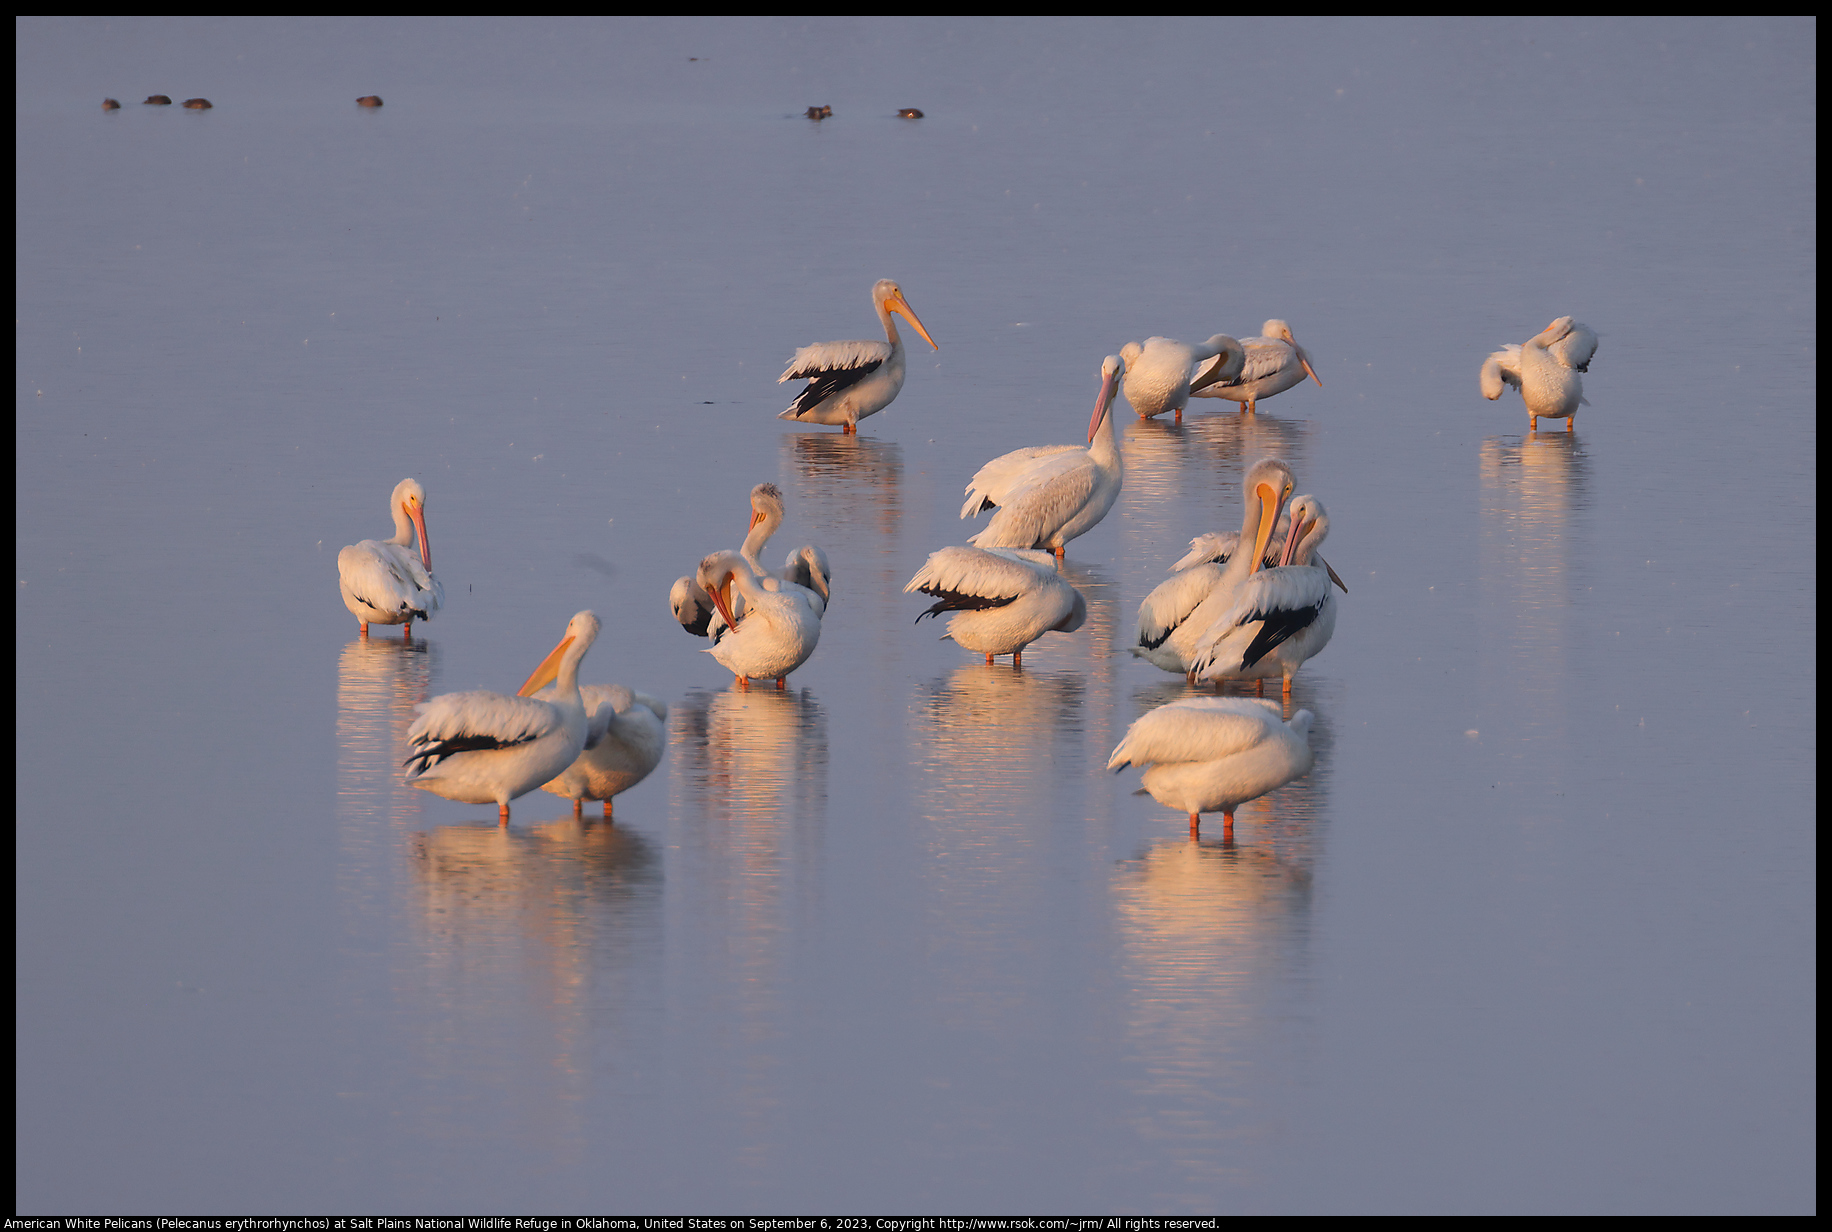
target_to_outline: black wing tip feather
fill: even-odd
[[[934,616],[951,611],[975,611],[993,609],[1011,604],[1019,596],[986,596],[948,590],[944,588],[921,587],[921,592],[938,598],[938,602],[917,617],[917,622],[925,616]]]

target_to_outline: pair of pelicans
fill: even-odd
[[[604,816],[612,817],[612,798],[643,780],[661,760],[668,707],[657,699],[619,685],[579,685],[577,668],[602,627],[594,613],[585,610],[572,617],[566,635],[514,697],[481,690],[442,695],[418,706],[419,716],[409,730],[411,782],[460,803],[498,803],[500,822],[508,822],[509,801],[537,787],[573,801],[577,817],[585,800],[603,800]],[[367,639],[370,624],[401,625],[409,641],[413,619],[426,620],[443,605],[443,587],[432,572],[423,487],[410,477],[398,484],[389,498],[396,534],[384,541],[367,540],[341,549],[338,558],[341,594]]]

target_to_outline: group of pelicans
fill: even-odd
[[[1108,760],[1109,769],[1144,766],[1143,791],[1187,815],[1196,837],[1202,813],[1221,811],[1230,836],[1235,808],[1309,772],[1311,711],[1284,720],[1280,705],[1263,698],[1264,681],[1279,677],[1288,702],[1294,676],[1333,636],[1342,581],[1317,552],[1330,521],[1318,497],[1294,494],[1297,480],[1285,462],[1266,457],[1247,469],[1240,532],[1201,535],[1140,606],[1134,656],[1196,682],[1253,681],[1259,697],[1189,697],[1160,706],[1134,722]],[[1253,414],[1258,401],[1319,377],[1284,321],[1269,320],[1260,335],[1242,340],[1219,334],[1197,346],[1155,336],[1105,358],[1086,444],[1029,447],[994,458],[971,477],[960,517],[993,516],[967,543],[934,551],[905,588],[937,600],[915,619],[952,613],[946,637],[987,659],[1008,653],[1019,667],[1023,649],[1050,631],[1073,632],[1086,620],[1085,598],[1058,572],[1066,544],[1099,524],[1118,498],[1124,474],[1110,411],[1120,392],[1142,418],[1182,413],[1191,397],[1226,397]],[[614,796],[644,779],[662,757],[666,704],[619,685],[579,685],[579,664],[601,628],[597,616],[584,610],[570,620],[565,636],[513,697],[482,690],[442,695],[420,705],[410,732],[409,780],[417,787],[469,804],[497,803],[505,825],[511,800],[537,787],[574,801],[601,800],[609,818]],[[774,679],[778,687],[815,652],[831,594],[832,572],[821,548],[804,544],[772,571],[760,555],[785,516],[781,492],[765,482],[751,490],[751,519],[741,549],[712,552],[670,592],[674,616],[746,690],[753,679]],[[798,350],[780,380],[809,382],[780,418],[857,430],[857,422],[885,408],[902,389],[906,361],[894,314],[936,346],[894,281],[880,280],[872,297],[886,339],[815,344]],[[444,594],[432,571],[421,485],[407,478],[391,494],[394,537],[345,547],[338,556],[343,596],[366,638],[371,623],[410,626],[439,608]],[[1597,335],[1564,316],[1524,343],[1489,355],[1480,373],[1481,391],[1492,400],[1509,384],[1521,392],[1531,418],[1574,418]]]

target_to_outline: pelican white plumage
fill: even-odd
[[[752,515],[739,553],[757,576],[768,576],[768,570],[761,564],[760,553],[786,517],[780,489],[774,484],[766,482],[753,486],[750,495]],[[707,636],[716,611],[711,600],[693,575],[680,577],[671,587],[670,606],[682,628],[694,636]]]
[[[1021,651],[1048,631],[1074,632],[1087,618],[1084,596],[1056,572],[1051,554],[1042,551],[951,546],[934,552],[904,589],[905,593],[923,592],[939,599],[915,619],[954,611],[947,636],[964,648],[984,654],[989,665],[997,654],[1013,654],[1013,667],[1021,666]]]
[[[783,583],[800,587],[808,592],[817,615],[823,616],[830,601],[832,572],[826,554],[819,546],[805,545],[791,551],[787,557],[780,578]]]
[[[1505,386],[1512,386],[1520,392],[1529,414],[1529,431],[1537,431],[1537,418],[1566,418],[1568,431],[1574,430],[1576,408],[1586,404],[1578,374],[1586,371],[1597,346],[1597,336],[1589,327],[1563,315],[1524,344],[1508,344],[1486,358],[1479,375],[1481,393],[1489,400],[1499,399]]]
[[[509,823],[509,801],[548,782],[576,761],[586,741],[587,719],[577,679],[579,664],[600,631],[601,623],[592,611],[581,611],[570,620],[565,636],[513,697],[483,690],[441,695],[415,707],[419,715],[409,730],[408,781],[415,787],[467,804],[498,803],[500,824]],[[550,681],[556,684],[552,701],[536,700],[531,695]]]
[[[1161,804],[1188,813],[1192,839],[1199,837],[1200,813],[1221,810],[1224,815],[1224,838],[1232,839],[1233,814],[1238,805],[1265,794],[1309,772],[1315,760],[1308,739],[1314,716],[1310,710],[1300,710],[1289,722],[1281,722],[1279,706],[1266,700],[1237,698],[1189,698],[1162,705],[1134,722],[1111,756],[1107,767],[1115,772],[1129,765],[1145,765],[1141,786]]]
[[[787,674],[802,665],[812,655],[820,637],[821,617],[815,592],[771,578],[760,578],[737,553],[727,551],[711,554],[701,564],[697,577],[727,627],[714,629],[714,644],[706,651],[735,674],[741,687],[748,688],[750,678],[776,679],[778,689],[785,687]],[[742,615],[735,614],[730,594],[735,585],[745,601]]]
[[[1110,411],[1124,367],[1120,357],[1109,355],[1102,363],[1100,393],[1089,425],[1088,446],[1064,445],[1033,447],[1013,451],[987,462],[970,480],[960,517],[964,519],[990,508],[998,510],[985,528],[968,541],[981,548],[1048,549],[1061,561],[1066,543],[1093,528],[1109,511],[1122,489],[1123,468]]]
[[[1236,543],[1249,545],[1247,550],[1234,551],[1224,563],[1206,562],[1183,570],[1153,590],[1140,605],[1136,643],[1129,651],[1166,671],[1189,674],[1198,638],[1232,607],[1235,594],[1253,573],[1261,568],[1284,506],[1296,482],[1289,468],[1278,459],[1263,459],[1251,466],[1243,480],[1243,521]],[[1193,550],[1201,540],[1192,540]]]
[[[905,350],[891,314],[903,315],[932,348],[939,349],[909,305],[896,281],[881,279],[873,287],[873,303],[887,341],[857,340],[816,343],[796,350],[778,383],[806,379],[810,383],[778,418],[821,424],[841,424],[844,433],[856,433],[858,421],[884,409],[899,393],[905,378]]]
[[[389,502],[396,533],[385,541],[366,540],[340,549],[338,559],[341,593],[348,609],[358,618],[361,636],[367,637],[369,624],[402,624],[405,638],[410,638],[413,618],[426,619],[443,604],[443,588],[430,570],[430,548],[424,521],[425,491],[417,481],[409,477],[395,486]],[[418,553],[409,550],[418,537]]]
[[[1275,395],[1301,383],[1307,376],[1321,386],[1304,348],[1296,343],[1288,324],[1284,320],[1270,319],[1262,325],[1262,335],[1243,339],[1244,360],[1234,376],[1224,370],[1225,358],[1213,362],[1192,381],[1192,396],[1224,398],[1242,403],[1247,414],[1255,413],[1257,400]]]
[[[1205,344],[1191,345],[1158,335],[1125,345],[1120,352],[1124,364],[1123,393],[1140,418],[1150,418],[1172,410],[1179,424],[1190,394],[1192,379],[1200,370],[1212,381],[1238,378],[1246,358],[1242,344],[1226,334],[1213,335]]]
[[[1290,696],[1294,676],[1305,661],[1323,651],[1333,635],[1338,607],[1332,585],[1341,586],[1340,579],[1314,553],[1329,531],[1329,517],[1318,497],[1305,495],[1291,501],[1291,526],[1278,567],[1259,571],[1238,590],[1233,608],[1198,638],[1190,669],[1199,677],[1220,683],[1226,680],[1255,680],[1263,691],[1264,680],[1282,676],[1284,697]]]
[[[581,815],[583,800],[601,800],[605,819],[613,816],[613,797],[638,784],[653,771],[663,757],[668,707],[660,700],[620,685],[581,685],[580,694],[587,718],[584,748],[569,767],[541,787],[546,792],[573,800],[575,817]],[[557,699],[557,685],[551,685],[534,695],[538,700],[551,701]]]

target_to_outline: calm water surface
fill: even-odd
[[[1802,1212],[1814,1209],[1814,25],[1810,22],[509,22],[27,20],[17,26],[18,1208],[22,1211]],[[1238,525],[1243,469],[1277,454],[1334,515],[1327,555],[1348,583],[1334,644],[1300,678],[1295,703],[1316,711],[1316,769],[1202,838],[1103,764],[1129,722],[1186,687],[1127,655],[1139,601],[1196,533]],[[930,551],[972,533],[955,517],[967,476],[998,452],[1081,436],[1104,355],[1147,335],[1247,334],[1287,318],[1323,378],[1241,415],[1204,401],[1180,425],[1121,421],[1127,472],[1120,504],[1067,558],[1090,619],[994,670],[935,636],[901,588]],[[514,825],[405,787],[399,765],[415,702],[458,688],[514,689],[581,607],[606,619],[584,671],[670,702],[667,760],[603,825],[538,792],[515,805]],[[781,484],[790,518],[772,553],[812,540],[833,558],[836,596],[816,656],[783,690],[741,691],[668,617],[669,582],[742,534],[750,485]],[[780,363],[805,342],[871,335],[870,283],[896,277],[942,348],[913,352],[903,396],[854,439],[781,423]],[[335,588],[338,547],[387,532],[387,491],[418,476],[449,606],[413,637],[360,640]],[[1602,332],[1577,432],[1527,435],[1520,399],[1478,397],[1482,356],[1570,312]],[[140,106],[150,92],[211,98],[212,112]]]

